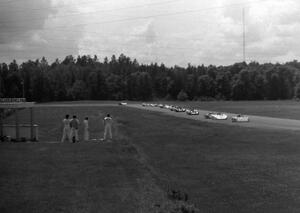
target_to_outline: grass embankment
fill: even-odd
[[[163,206],[166,201],[165,194],[168,188],[185,192],[189,195],[189,202],[195,204],[201,212],[298,212],[300,208],[300,154],[300,145],[298,141],[300,133],[296,132],[263,130],[206,123],[163,115],[157,113],[123,107],[99,108],[74,107],[66,108],[36,109],[36,118],[40,124],[40,129],[44,139],[54,140],[61,137],[58,123],[67,111],[71,114],[76,112],[79,117],[89,116],[92,129],[92,134],[95,138],[101,135],[101,128],[99,110],[102,114],[108,111],[116,118],[118,127],[117,132],[118,137],[113,144],[88,143],[70,144],[46,144],[41,142],[34,144],[1,144],[1,198],[1,208],[10,212],[19,209],[28,210],[19,212],[84,212],[144,212],[157,210]]]
[[[160,116],[154,113],[145,113],[129,125],[131,136],[135,144],[142,148],[148,160],[148,164],[152,166],[157,173],[157,178],[161,180],[163,185],[170,185],[187,191],[192,201],[204,212],[297,212],[300,208],[299,201],[300,160],[300,145],[298,141],[300,133],[296,132],[263,130],[240,127],[232,127],[175,118],[170,116]]]

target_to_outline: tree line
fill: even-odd
[[[57,60],[50,65],[44,57],[34,61],[30,60],[19,64],[14,60],[10,63],[0,63],[0,98],[7,97],[12,98],[25,96],[26,100],[39,102],[75,100],[146,100],[160,99],[171,100],[270,100],[300,98],[300,62],[293,61],[282,64],[273,64],[269,63],[261,64],[256,62],[246,63],[237,63],[227,66],[200,65],[194,66],[189,64],[184,68],[179,66],[167,67],[163,64],[140,64],[135,60],[122,54],[117,58],[114,54],[109,60],[106,56],[102,62],[95,56],[84,55],[74,58],[71,54],[61,61]]]

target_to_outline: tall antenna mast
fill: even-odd
[[[243,21],[243,62],[246,62],[245,49],[246,44],[245,37],[245,9],[244,7],[242,11]]]

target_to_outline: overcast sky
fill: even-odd
[[[15,59],[20,62],[45,56],[50,63],[56,58],[63,59],[68,55],[96,54],[101,61],[106,56],[111,57],[112,54],[118,55],[122,53],[136,59],[141,63],[162,62],[169,66],[178,65],[185,66],[189,63],[196,65],[203,64],[226,65],[243,61],[243,25],[242,12],[245,7],[246,61],[271,62],[286,62],[294,59],[299,60],[300,54],[300,0],[260,0],[254,1],[238,0],[120,0],[0,0],[0,62],[9,62]]]

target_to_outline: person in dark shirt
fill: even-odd
[[[71,136],[73,143],[78,142],[79,142],[79,138],[78,134],[79,124],[80,124],[79,120],[78,120],[76,115],[74,115],[72,120],[70,122],[71,132]]]

